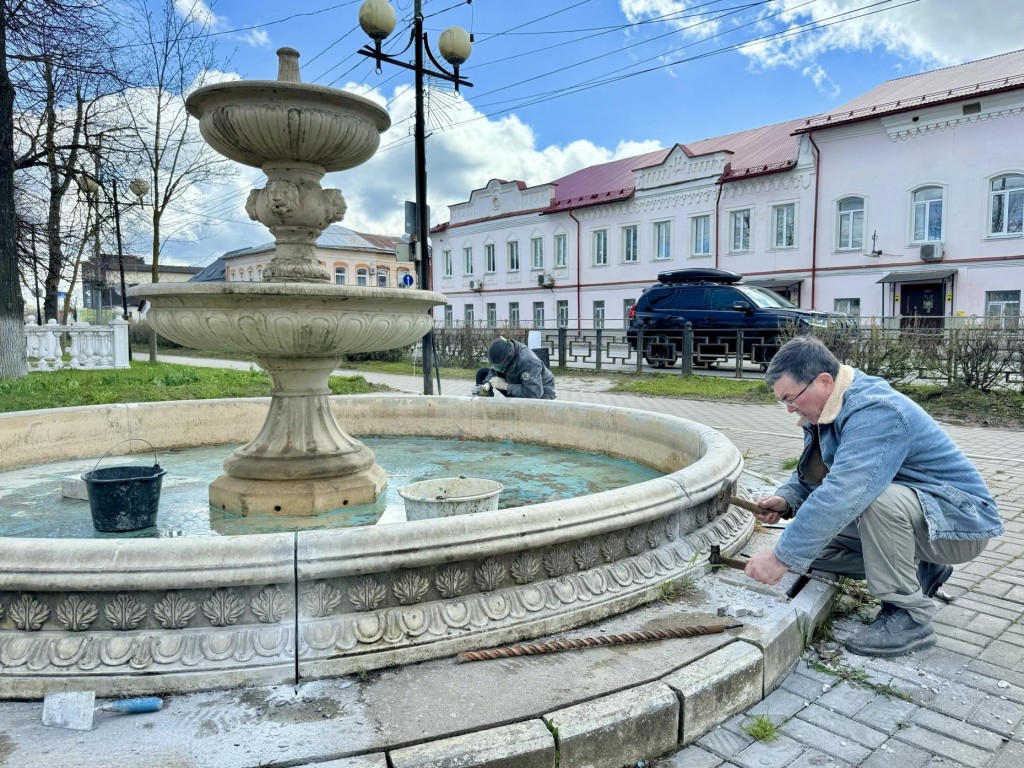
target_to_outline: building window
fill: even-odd
[[[943,190],[939,187],[926,187],[915,191],[913,195],[913,242],[942,241]]]
[[[855,318],[859,318],[860,314],[860,298],[838,298],[834,300],[834,311],[845,314],[850,317]]]
[[[510,272],[518,272],[520,268],[519,249],[519,245],[518,241],[509,241],[507,244],[508,270]]]
[[[849,197],[840,200],[837,207],[838,217],[838,240],[837,245],[838,249],[863,249],[864,213],[864,199],[860,197]]]
[[[606,266],[608,263],[608,253],[607,230],[598,230],[593,233],[593,264],[596,266]]]
[[[406,287],[405,277],[410,274],[408,271],[400,269],[396,275],[396,286],[401,287]]]
[[[377,268],[377,286],[380,287],[387,288],[389,285],[389,270]]]
[[[343,266],[341,267],[335,267],[335,285],[346,285],[347,281],[347,268]]]
[[[454,322],[453,317],[453,308],[450,304],[444,306],[444,321],[446,327],[452,327]]]
[[[558,327],[563,328],[567,327],[569,317],[568,300],[560,300],[556,302],[556,314]]]
[[[492,273],[496,272],[496,262],[495,247],[493,243],[484,245],[485,251],[485,273]]]
[[[248,281],[253,283],[254,279],[254,271],[252,267],[248,267]]]
[[[744,252],[750,250],[750,222],[751,212],[749,209],[731,212],[731,250],[734,252]]]
[[[488,327],[493,328],[497,326],[497,312],[495,303],[486,303],[486,318]]]
[[[257,281],[262,282],[263,280],[263,270],[262,266],[258,266],[257,269]]]
[[[655,260],[668,260],[672,258],[671,247],[671,222],[665,221],[663,222],[655,222],[654,227],[655,241],[656,245],[655,256]]]
[[[473,251],[471,247],[467,247],[463,248],[464,266],[464,275],[474,275]]]
[[[710,243],[710,227],[711,217],[707,215],[692,217],[691,222],[692,239],[691,246],[691,255],[696,256],[709,256],[711,252]]]
[[[985,313],[990,323],[1004,329],[1018,329],[1021,315],[1020,300],[1020,290],[1012,291],[992,291],[986,292],[986,298]]]
[[[567,266],[567,238],[566,234],[557,234],[554,238],[554,268],[563,268]]]
[[[991,183],[991,224],[990,233],[994,235],[1020,235],[1022,231],[1022,219],[1024,219],[1024,176],[1018,175],[1008,175],[994,179]]]
[[[531,250],[531,268],[535,270],[542,270],[544,267],[543,238],[531,238],[530,242]]]
[[[774,237],[773,244],[776,249],[795,247],[795,204],[791,203],[774,207],[773,212]]]
[[[623,311],[622,315],[624,324],[623,327],[628,329],[629,325],[629,313],[631,308],[635,305],[636,301],[635,299],[625,299],[623,302]]]
[[[544,328],[544,302],[533,302],[533,328]]]
[[[605,319],[605,303],[603,300],[593,301],[593,325],[596,330],[604,327]]]
[[[474,307],[471,303],[464,306],[464,326],[470,326],[474,325],[475,320],[474,315]]]
[[[357,271],[357,286],[368,286],[368,270],[365,268],[358,268]]]
[[[622,232],[623,263],[638,263],[638,238],[637,227],[634,225],[623,227]]]
[[[451,250],[443,250],[443,270],[444,268],[443,277],[453,277],[453,258]]]
[[[518,302],[509,302],[509,324],[512,326],[518,326],[520,323],[520,307]]]

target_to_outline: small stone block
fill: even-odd
[[[757,647],[744,642],[735,642],[708,655],[661,679],[680,695],[681,702],[679,743],[690,744],[728,717],[749,707],[761,699],[763,688],[763,655]]]
[[[549,713],[543,717],[550,727],[556,729],[559,749],[559,768],[589,768],[593,766],[610,766],[633,765],[638,759],[655,757],[676,748],[680,707],[676,693],[664,683],[656,682],[634,688]]]
[[[377,753],[369,755],[363,755],[338,759],[326,762],[310,763],[297,768],[388,768],[386,757],[384,753]]]
[[[88,495],[85,481],[79,476],[75,475],[62,478],[61,483],[61,497],[82,500],[88,500]]]
[[[552,734],[540,719],[522,722],[390,751],[390,761],[392,768],[555,768],[555,742]]]

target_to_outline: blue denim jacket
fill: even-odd
[[[857,518],[891,482],[914,489],[922,505],[930,539],[982,540],[1000,535],[1004,529],[995,503],[979,472],[938,425],[922,408],[880,379],[843,365],[818,424],[804,423],[805,453],[790,480],[777,491],[797,513],[774,547],[777,557],[789,567],[805,571],[831,539]],[[807,459],[816,437],[827,473],[823,479],[809,477]]]

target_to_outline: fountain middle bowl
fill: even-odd
[[[710,427],[662,414],[564,402],[394,395],[330,397],[330,404],[356,435],[415,436],[525,442],[591,451],[597,435],[617,435],[600,446],[609,455],[641,461],[666,474],[650,481],[591,495],[478,514],[373,527],[200,539],[0,539],[0,698],[34,698],[58,687],[87,687],[102,696],[176,692],[261,683],[290,683],[450,655],[461,651],[541,636],[620,613],[657,598],[660,584],[703,569],[710,544],[721,544],[724,554],[738,552],[752,531],[751,515],[727,504],[742,470],[742,456],[732,443]],[[115,405],[0,415],[0,469],[96,455],[96,447],[142,436],[157,449],[236,443],[250,439],[266,415],[270,400],[266,398]]]

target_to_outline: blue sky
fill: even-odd
[[[549,3],[521,0],[423,0],[428,36],[435,41],[446,26],[459,25],[474,33],[474,51],[461,73],[475,84],[458,96],[440,89],[430,97],[428,164],[432,224],[448,220],[446,205],[467,199],[469,192],[495,177],[539,184],[594,163],[827,111],[888,79],[1024,48],[1024,3],[1019,0],[558,0]],[[243,79],[276,78],[276,48],[286,45],[300,50],[303,80],[362,93],[387,106],[394,124],[377,155],[362,167],[326,177],[325,185],[342,187],[350,208],[343,225],[365,232],[396,233],[402,229],[402,200],[413,199],[412,74],[386,63],[380,75],[356,50],[367,41],[356,20],[361,1],[301,0],[286,4],[256,0],[224,0],[206,8],[221,51]],[[224,251],[271,240],[268,232],[246,218],[243,208],[247,184],[261,185],[259,173],[243,172],[232,189],[204,190],[202,194],[218,201],[217,217],[199,218],[165,251],[168,261],[204,265]],[[384,49],[397,53],[405,45],[414,0],[392,2],[400,21]]]

